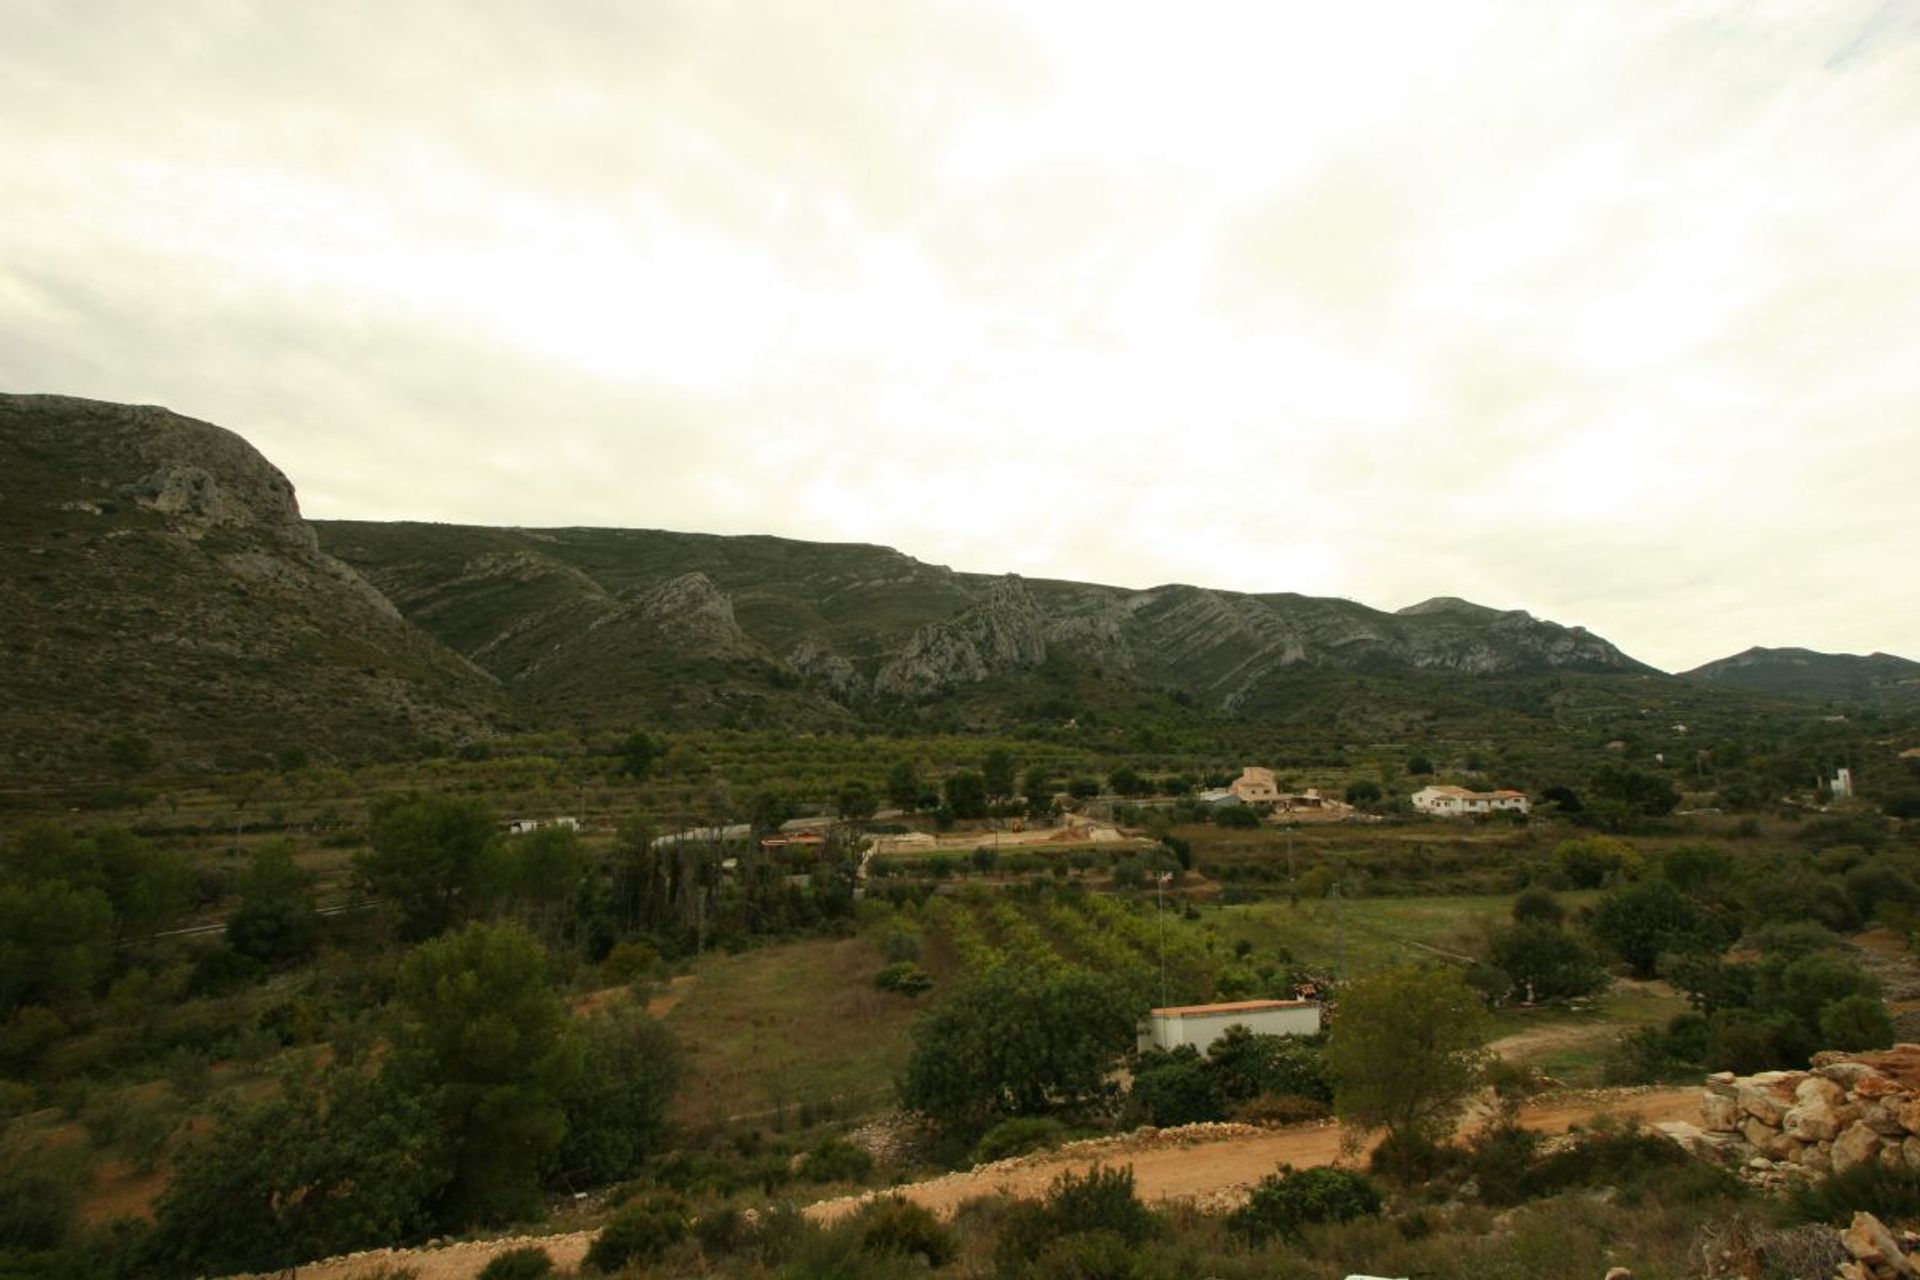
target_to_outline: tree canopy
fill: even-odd
[[[1360,1129],[1382,1129],[1397,1150],[1406,1151],[1429,1146],[1444,1137],[1477,1083],[1493,1022],[1480,997],[1454,969],[1421,967],[1384,970],[1356,980],[1343,991],[1330,1034],[1326,1063],[1333,1082],[1336,1114]]]
[[[1106,1075],[1115,1061],[1132,1045],[1146,1001],[1117,978],[1078,969],[1050,972],[1003,966],[989,969],[959,986],[942,1006],[921,1018],[912,1029],[913,1048],[901,1089],[902,1104],[950,1127],[982,1126],[996,1118],[1038,1114],[1091,1102],[1107,1093]]]

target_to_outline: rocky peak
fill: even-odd
[[[881,668],[874,681],[874,691],[883,697],[922,698],[959,684],[978,682],[998,673],[1037,666],[1046,660],[1045,618],[1026,583],[1015,574],[991,581],[980,601],[946,620],[916,629],[899,654]]]

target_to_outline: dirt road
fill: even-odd
[[[1062,1170],[1083,1171],[1096,1163],[1132,1166],[1139,1194],[1148,1201],[1181,1200],[1214,1207],[1234,1203],[1253,1184],[1285,1162],[1302,1167],[1338,1162],[1343,1131],[1331,1125],[1270,1131],[1224,1126],[1203,1126],[1080,1143],[1057,1151],[890,1189],[945,1216],[968,1199],[995,1194],[1030,1197],[1041,1194]],[[471,1280],[494,1255],[521,1243],[539,1243],[561,1269],[577,1266],[592,1238],[592,1231],[538,1238],[480,1241],[429,1249],[384,1251],[328,1260],[297,1268],[297,1280],[346,1280],[383,1264],[413,1269],[421,1280]],[[1545,1132],[1557,1132],[1605,1113],[1652,1122],[1698,1119],[1700,1100],[1698,1087],[1645,1091],[1613,1091],[1539,1103],[1523,1111],[1523,1124]],[[858,1197],[816,1203],[806,1209],[809,1215],[828,1222],[856,1208]]]

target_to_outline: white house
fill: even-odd
[[[1138,1046],[1142,1052],[1150,1048],[1170,1049],[1189,1044],[1202,1054],[1233,1025],[1245,1026],[1252,1033],[1266,1035],[1315,1035],[1321,1028],[1321,1005],[1315,1000],[1256,1000],[1151,1009],[1139,1032]]]
[[[1417,812],[1443,817],[1481,815],[1504,811],[1513,811],[1524,815],[1530,811],[1530,801],[1524,792],[1506,789],[1489,792],[1477,792],[1455,786],[1426,786],[1411,796],[1411,803]]]

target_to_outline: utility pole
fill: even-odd
[[[1165,951],[1165,932],[1163,902],[1163,895],[1166,873],[1156,871],[1156,915],[1158,927],[1159,945],[1160,990],[1162,1007],[1167,1006],[1167,993]]]
[[[1336,985],[1344,979],[1344,912],[1342,904],[1341,884],[1336,881],[1329,887],[1335,906],[1336,954],[1335,979]]]

